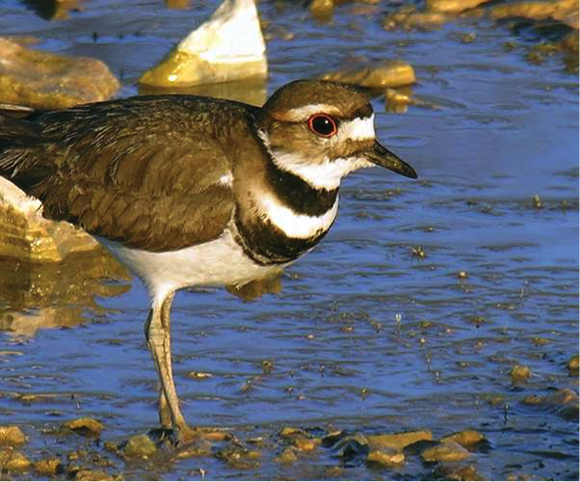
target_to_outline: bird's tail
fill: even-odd
[[[39,113],[33,109],[16,106],[8,106],[0,104],[0,176],[9,180],[24,190],[38,182],[38,171],[30,168],[37,163],[38,148],[42,149],[43,139],[41,126],[34,121]]]

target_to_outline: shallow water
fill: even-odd
[[[272,438],[285,425],[345,429],[370,434],[429,428],[436,437],[471,427],[484,434],[490,443],[469,460],[485,478],[500,479],[510,476],[578,480],[578,413],[571,420],[555,408],[522,404],[527,395],[551,396],[557,388],[578,389],[578,379],[568,375],[567,362],[578,350],[578,79],[564,70],[561,56],[555,56],[538,66],[526,62],[525,53],[530,41],[484,19],[461,19],[433,32],[385,32],[379,24],[390,3],[364,14],[355,14],[353,3],[338,7],[330,24],[315,20],[300,2],[261,1],[259,9],[268,24],[269,93],[290,80],[330,71],[354,56],[376,60],[400,58],[414,65],[418,79],[411,92],[431,107],[410,107],[404,115],[385,112],[384,97],[374,101],[379,139],[415,167],[421,178],[414,182],[376,169],[351,175],[341,191],[341,214],[332,231],[320,246],[285,272],[283,292],[247,304],[221,290],[184,291],[177,296],[173,311],[174,368],[184,413],[191,423],[227,428],[242,440],[258,437]],[[0,424],[19,424],[32,439],[23,450],[32,458],[65,453],[81,446],[98,451],[96,443],[76,436],[61,438],[42,432],[72,418],[89,415],[106,423],[102,439],[118,441],[156,426],[156,375],[141,332],[149,303],[143,287],[100,255],[56,267],[31,268],[2,262],[0,269],[0,365]],[[40,39],[39,48],[74,55],[89,55],[102,59],[123,82],[122,96],[137,94],[135,79],[216,7],[216,0],[183,10],[166,9],[160,2],[93,0],[65,20],[45,21],[23,3],[12,0],[0,4],[0,32],[5,35],[31,35]],[[413,456],[397,471],[348,462],[339,473],[326,470],[343,464],[330,450],[321,449],[289,466],[277,464],[266,450],[259,467],[239,468],[207,456],[170,463],[118,462],[110,472],[127,478],[200,479],[200,467],[210,479],[281,478],[409,479],[438,477],[434,469]],[[527,384],[514,386],[508,373],[515,363],[528,366],[533,373]],[[212,375],[198,380],[186,376],[194,371]],[[461,42],[461,35],[476,33],[473,43]]]

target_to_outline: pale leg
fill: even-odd
[[[159,401],[159,411],[160,421],[163,426],[171,426],[179,444],[191,441],[196,432],[188,426],[180,410],[172,373],[170,334],[170,310],[173,297],[173,293],[165,298],[160,307],[153,307],[149,314],[148,320],[145,329],[147,341],[155,363],[161,384],[161,391]]]

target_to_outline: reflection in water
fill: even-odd
[[[82,10],[82,0],[22,0],[22,3],[28,8],[36,13],[40,17],[45,20],[64,20],[68,18],[70,10],[77,11]]]
[[[130,279],[125,270],[102,247],[87,253],[70,255],[61,263],[28,263],[21,260],[0,260],[0,331],[7,331],[13,334],[33,336],[38,328],[74,326],[86,320],[83,316],[83,311],[87,308],[97,312],[100,308],[94,298],[117,296],[130,290],[130,284],[126,282],[120,284],[107,282],[107,280],[121,280],[126,281]]]
[[[250,80],[212,84],[197,85],[185,87],[167,88],[155,87],[143,84],[139,84],[139,95],[156,94],[187,94],[208,96],[244,102],[251,105],[261,106],[265,103],[267,96],[266,79],[258,80]]]
[[[190,0],[165,0],[165,3],[166,7],[173,9],[186,9],[190,7]]]

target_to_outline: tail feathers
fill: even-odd
[[[38,147],[47,140],[42,138],[41,126],[25,118],[18,118],[0,113],[0,176],[4,177],[11,181],[25,191],[39,182],[46,175],[37,165]]]

